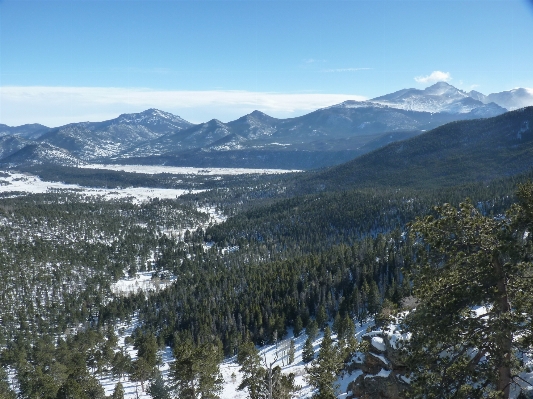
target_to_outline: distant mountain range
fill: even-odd
[[[0,164],[12,166],[51,163],[61,165],[72,165],[78,163],[117,163],[212,167],[216,166],[286,168],[310,169],[340,164],[393,142],[416,136],[423,132],[453,121],[492,117],[526,104],[533,104],[533,95],[528,89],[518,89],[486,96],[477,92],[467,93],[441,81],[423,90],[406,89],[367,101],[349,101],[318,110],[296,118],[276,119],[257,110],[229,123],[213,120],[200,124],[193,124],[175,115],[154,109],[150,109],[140,113],[124,114],[110,121],[73,123],[52,129],[39,124],[14,127],[0,125]]]
[[[527,107],[487,119],[453,122],[407,140],[396,142],[347,162],[302,179],[299,183],[309,192],[320,190],[344,190],[348,187],[369,187],[384,186],[394,188],[404,187],[425,188],[449,186],[476,181],[487,182],[495,179],[517,175],[532,170],[533,166],[533,107]]]

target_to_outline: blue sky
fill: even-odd
[[[136,112],[152,107],[175,113],[195,123],[217,118],[227,122],[257,108],[276,117],[294,116],[348,99],[370,98],[408,87],[424,88],[437,80],[445,80],[463,90],[475,89],[486,94],[522,87],[533,88],[533,2],[525,0],[403,0],[251,1],[127,1],[50,1],[0,0],[0,123],[12,125],[37,122],[52,126],[75,121],[109,119],[123,112]]]

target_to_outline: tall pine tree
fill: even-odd
[[[404,323],[412,338],[407,343],[408,361],[414,376],[411,395],[418,398],[509,398],[511,386],[517,382],[513,376],[519,367],[517,355],[532,347],[533,339],[533,297],[532,241],[530,232],[533,226],[533,184],[520,187],[518,194],[520,203],[513,206],[504,217],[486,217],[468,201],[455,208],[447,204],[436,209],[438,216],[419,219],[411,226],[411,235],[419,247],[417,262],[412,271],[414,294],[419,302],[415,310],[408,315]]]
[[[337,347],[334,343],[331,337],[331,331],[328,325],[325,329],[319,352],[317,358],[312,362],[310,367],[307,367],[308,377],[309,383],[317,390],[313,397],[319,399],[337,399],[336,392],[338,388],[336,383],[337,375],[341,369],[343,363]]]

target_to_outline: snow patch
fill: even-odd
[[[386,346],[383,338],[378,336],[374,336],[371,340],[371,343],[373,347],[382,352],[383,352],[386,350]]]
[[[252,174],[276,174],[296,172],[301,172],[301,170],[269,169],[235,168],[206,168],[184,167],[180,167],[153,165],[132,165],[98,164],[88,164],[79,166],[83,168],[98,169],[129,172],[132,173],[154,174],[167,173],[171,174],[198,175],[229,175]]]

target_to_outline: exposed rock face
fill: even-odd
[[[353,393],[347,398],[356,399],[399,399],[401,394],[408,386],[408,378],[406,378],[407,369],[401,360],[401,355],[399,350],[396,346],[396,340],[393,339],[391,344],[391,337],[383,331],[373,331],[363,335],[363,341],[367,343],[369,349],[367,353],[357,355],[351,368],[359,375],[349,386],[349,390]]]

